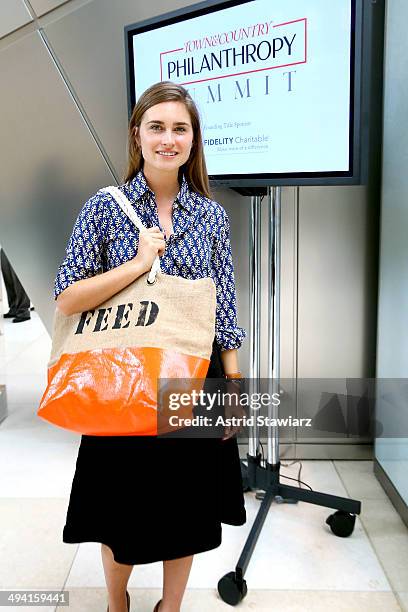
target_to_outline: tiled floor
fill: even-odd
[[[63,544],[61,536],[80,437],[51,426],[36,417],[36,407],[45,386],[50,340],[36,312],[32,312],[32,321],[17,324],[4,320],[4,336],[0,336],[0,383],[7,386],[9,416],[0,426],[0,589],[68,589],[70,596],[70,612],[106,612],[106,591],[99,543]],[[408,609],[408,532],[372,472],[372,463],[367,461],[303,461],[302,479],[318,490],[339,495],[354,497],[362,501],[362,513],[350,538],[336,538],[324,523],[331,510],[303,503],[272,505],[245,576],[249,592],[237,610],[290,612],[344,612],[389,612]],[[184,612],[204,612],[230,609],[217,594],[216,586],[220,577],[233,569],[259,506],[253,492],[245,495],[248,519],[244,527],[223,526],[223,543],[218,549],[196,556],[182,608]],[[133,611],[150,612],[160,596],[163,565],[157,563],[134,567],[129,584]],[[283,474],[296,477],[297,465],[281,469]],[[36,607],[35,610],[52,610],[52,607]],[[19,610],[33,610],[20,605]]]

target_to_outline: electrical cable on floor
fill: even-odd
[[[299,488],[303,488],[301,486],[302,483],[304,485],[312,491],[313,491],[312,487],[308,484],[301,480],[300,479],[300,475],[303,467],[302,462],[298,460],[295,460],[290,463],[286,464],[287,463],[282,463],[280,464],[284,467],[289,467],[297,463],[299,463],[299,470],[297,476],[297,478],[293,478],[282,475],[283,478],[294,480],[298,482],[299,484]]]

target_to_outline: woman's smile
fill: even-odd
[[[157,152],[160,156],[165,157],[172,158],[176,156],[177,154],[177,152],[176,152],[159,151]]]

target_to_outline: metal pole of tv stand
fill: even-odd
[[[361,505],[359,501],[305,489],[280,483],[279,436],[278,428],[268,425],[267,458],[263,466],[259,449],[259,429],[256,424],[248,428],[248,447],[246,477],[250,489],[265,491],[257,514],[234,571],[225,574],[218,582],[218,591],[222,600],[231,605],[236,605],[247,595],[247,586],[244,576],[271,505],[273,501],[297,503],[299,501],[336,509],[326,520],[333,534],[342,537],[350,536],[354,529],[356,515],[361,513]],[[280,304],[281,282],[281,187],[267,187],[268,213],[268,390],[269,394],[279,392],[280,382]],[[250,353],[249,392],[258,392],[260,385],[260,341],[261,335],[260,314],[261,256],[261,195],[251,195],[250,204],[250,327],[249,331]],[[268,417],[273,419],[278,417],[278,406],[268,405]],[[249,416],[256,415],[256,411],[250,410]]]

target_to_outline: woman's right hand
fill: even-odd
[[[150,271],[152,265],[157,255],[162,256],[165,250],[165,244],[164,235],[157,226],[139,232],[139,242],[137,255],[135,256],[134,261],[138,263],[143,272]]]

